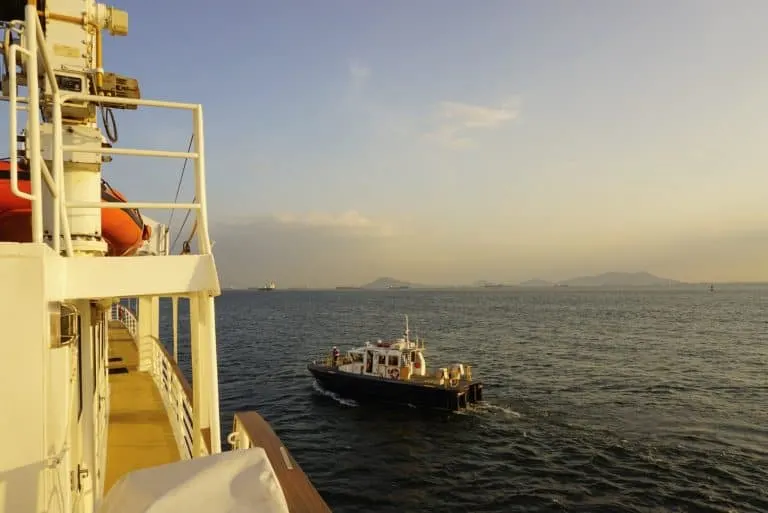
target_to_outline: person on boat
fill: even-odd
[[[338,359],[340,355],[340,353],[337,347],[333,345],[332,353],[332,357],[333,365],[335,368],[338,364]]]

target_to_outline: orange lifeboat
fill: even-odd
[[[108,245],[108,256],[129,256],[134,254],[151,235],[151,227],[145,224],[138,210],[125,208],[127,209],[102,209],[102,235]],[[10,187],[10,163],[6,160],[0,162],[0,242],[31,242],[31,208],[29,200],[15,196]],[[125,197],[102,180],[102,202],[126,202]],[[29,172],[19,162],[19,190],[30,193]]]

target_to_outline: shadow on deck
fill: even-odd
[[[150,373],[138,371],[138,351],[131,333],[119,322],[111,321],[109,325],[109,361],[110,411],[108,427],[108,439],[106,472],[104,493],[106,493],[119,478],[131,471],[178,461],[180,457],[172,429],[161,397]]]

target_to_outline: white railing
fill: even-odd
[[[135,340],[137,339],[138,329],[138,321],[134,313],[126,306],[120,303],[114,303],[110,309],[110,320],[117,321],[121,321]]]
[[[189,459],[193,457],[194,438],[193,423],[193,410],[192,389],[178,365],[174,362],[161,342],[153,338],[151,345],[151,365],[149,371],[163,402],[177,445],[180,454],[183,459]],[[120,303],[115,303],[110,310],[110,320],[120,321],[129,331],[138,345],[138,321],[131,309]],[[204,439],[201,445],[203,453],[208,454],[210,449],[207,443]]]
[[[167,352],[160,342],[156,340],[152,347],[152,362],[151,373],[162,399],[171,424],[180,454],[183,459],[189,459],[193,457],[194,442],[192,389],[177,365],[173,364],[171,359]],[[207,447],[204,442],[201,446],[207,454]]]
[[[203,120],[202,105],[195,104],[73,93],[59,89],[47,50],[44,44],[45,36],[34,3],[26,6],[24,26],[14,25],[10,29],[23,36],[21,45],[15,43],[9,47],[9,120],[10,184],[13,195],[31,201],[32,241],[38,243],[44,242],[42,181],[47,185],[52,200],[52,244],[55,251],[60,254],[62,240],[66,255],[73,256],[72,238],[69,225],[68,208],[194,209],[196,216],[198,247],[201,254],[211,254],[207,215]],[[189,203],[66,201],[64,186],[64,154],[67,150],[87,153],[193,159],[194,163],[196,201]],[[63,138],[62,106],[79,100],[105,106],[120,104],[192,111],[194,152],[187,152],[117,148],[86,148],[74,145],[64,145]],[[30,192],[21,191],[18,185],[18,152],[17,147],[18,111],[39,112],[41,99],[38,75],[34,72],[26,72],[28,93],[26,98],[18,96],[17,63],[22,54],[26,70],[38,70],[38,56],[43,64],[44,75],[51,92],[50,98],[43,98],[51,104],[53,117],[52,174],[41,157],[40,120],[38,115],[27,115],[27,154],[29,158]]]
[[[152,233],[149,240],[145,241],[143,245],[137,250],[137,255],[170,255],[170,246],[168,226],[150,219],[146,216],[142,216],[145,223],[150,225],[152,229]]]
[[[256,412],[246,411],[240,411],[234,413],[232,430],[228,435],[227,440],[232,450],[241,450],[263,445],[265,434],[269,433],[276,438],[272,430],[264,427],[264,421]],[[289,469],[293,468],[284,447],[279,446],[283,455],[286,465]]]
[[[42,189],[41,180],[43,166],[45,169],[46,183],[55,202],[56,216],[60,215],[58,208],[59,193],[47,167],[40,157],[40,121],[38,115],[40,104],[38,73],[27,73],[27,86],[29,93],[26,98],[19,98],[17,70],[20,55],[27,69],[38,70],[38,53],[37,48],[38,30],[42,33],[35,5],[28,5],[25,12],[27,21],[24,25],[13,24],[7,29],[19,35],[23,45],[14,43],[8,48],[9,110],[9,130],[10,188],[13,194],[20,198],[30,200],[31,206],[32,242],[39,243],[43,241],[42,205]],[[29,153],[30,161],[30,192],[26,193],[20,190],[18,182],[18,114],[21,109],[33,114],[27,116],[27,144],[33,148]],[[55,77],[47,76],[48,80],[55,84]],[[30,18],[35,29],[30,31]],[[19,107],[19,103],[26,103],[26,107]],[[46,73],[50,67],[46,66]],[[42,59],[47,63],[46,58]]]

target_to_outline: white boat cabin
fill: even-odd
[[[426,376],[426,365],[423,353],[424,347],[415,342],[402,338],[391,342],[378,341],[375,345],[367,341],[365,346],[353,349],[347,352],[346,357],[339,361],[338,370],[358,374],[396,379],[408,379],[412,376]]]
[[[367,342],[364,346],[350,350],[344,355],[334,359],[333,352],[330,358],[324,360],[327,365],[332,366],[339,371],[359,375],[371,376],[399,380],[410,380],[417,377],[421,381],[433,379],[438,384],[458,385],[461,379],[471,380],[471,368],[461,363],[452,364],[449,368],[437,368],[434,376],[427,375],[426,362],[424,356],[425,349],[423,340],[418,339],[414,341],[409,338],[408,317],[406,316],[405,337],[390,341],[379,340],[374,344]]]

